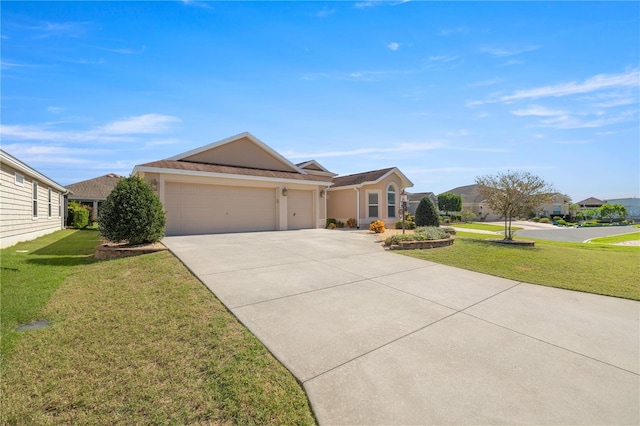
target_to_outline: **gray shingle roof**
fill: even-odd
[[[373,182],[379,179],[383,176],[389,172],[394,169],[393,167],[384,169],[343,176],[335,177],[333,180],[334,184],[333,187],[349,186],[354,185],[358,185],[367,182]]]
[[[266,177],[323,182],[328,182],[331,178],[322,176],[310,174],[303,174],[295,172],[290,172],[249,168],[223,165],[220,165],[173,160],[160,160],[140,165],[140,167],[151,167],[156,168],[215,173],[245,175],[261,177]]]
[[[108,174],[97,178],[87,180],[65,186],[73,193],[70,196],[71,199],[78,198],[88,198],[96,200],[104,200],[110,194],[122,177],[115,174]]]

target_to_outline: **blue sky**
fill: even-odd
[[[1,2],[1,143],[5,150],[63,185],[111,173],[128,175],[136,164],[158,160],[247,131],[295,163],[315,159],[335,173],[346,174],[397,166],[414,182],[413,192],[431,191],[437,194],[458,186],[472,184],[477,176],[513,170],[536,173],[577,202],[592,195],[601,199],[640,196],[640,101],[640,2],[277,2]]]

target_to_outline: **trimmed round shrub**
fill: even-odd
[[[415,222],[418,227],[429,226],[439,227],[439,220],[435,205],[433,203],[428,197],[423,197],[420,201],[417,207],[415,217]]]
[[[160,201],[153,191],[150,185],[138,176],[133,176],[128,178],[122,178],[107,198],[99,212],[99,231],[103,238],[113,242],[120,242],[125,241],[132,245],[157,242],[164,237],[164,229],[166,222],[166,217]]]
[[[550,223],[550,219],[546,217],[541,217],[543,218],[540,218],[538,222],[541,223]]]
[[[416,228],[416,226],[415,222],[406,220],[405,221],[404,223],[405,229],[409,229],[411,230]],[[402,220],[398,220],[395,224],[395,229],[402,229]]]

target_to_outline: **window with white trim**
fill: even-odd
[[[24,175],[21,174],[17,172],[15,172],[14,179],[15,184],[18,186],[24,186]]]
[[[375,218],[379,217],[379,192],[367,192],[368,210],[368,218]]]
[[[48,217],[51,218],[52,216],[52,191],[50,187],[48,190]]]
[[[33,218],[37,218],[38,216],[38,183],[34,180],[32,183],[32,190],[33,210]]]
[[[396,191],[395,187],[391,184],[390,184],[387,189],[387,206],[388,210],[387,215],[388,218],[395,218],[396,216]]]

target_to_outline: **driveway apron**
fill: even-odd
[[[640,424],[640,306],[639,302],[526,284],[424,261],[385,251],[369,234],[355,231],[304,230],[296,231],[169,237],[162,241],[302,383],[320,424]]]

